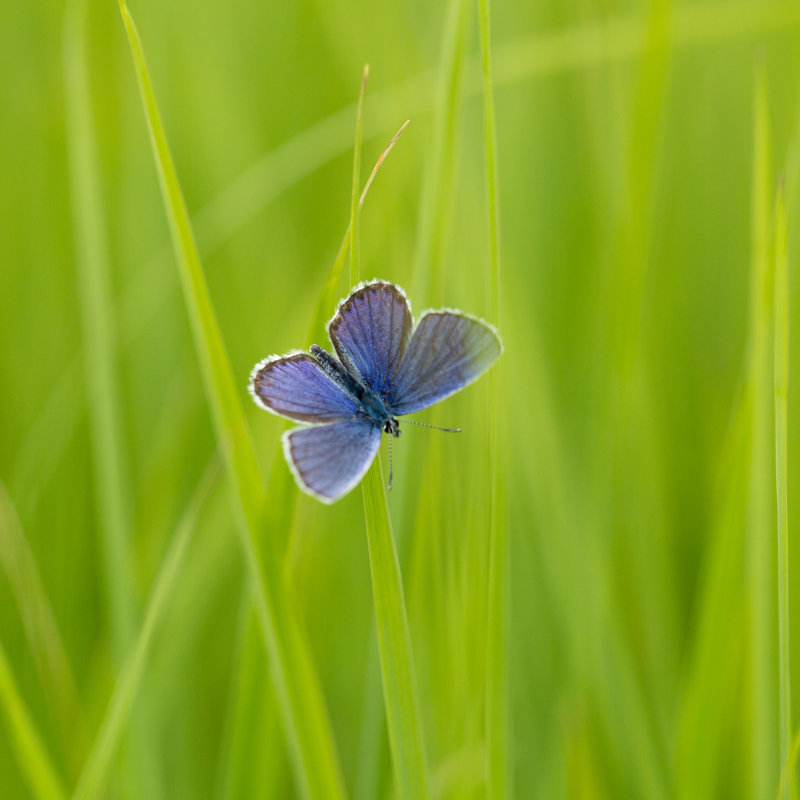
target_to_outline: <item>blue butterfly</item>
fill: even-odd
[[[283,435],[284,454],[300,488],[326,504],[334,502],[354,488],[366,473],[379,447],[382,431],[397,438],[400,433],[397,417],[419,411],[455,393],[478,378],[501,354],[503,347],[496,329],[482,320],[451,309],[424,311],[415,328],[409,303],[402,289],[391,283],[375,280],[358,285],[340,305],[326,328],[339,359],[314,344],[308,353],[299,351],[264,359],[253,368],[249,388],[256,403],[266,411],[314,426],[292,429]]]

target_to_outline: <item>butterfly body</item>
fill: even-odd
[[[355,415],[369,420],[386,432],[399,437],[398,419],[392,417],[391,411],[387,407],[385,398],[370,388],[366,386],[356,377],[349,372],[346,367],[333,356],[317,345],[311,345],[310,351],[325,372],[330,378],[358,401],[360,406]]]
[[[272,413],[314,426],[287,431],[283,438],[285,456],[300,488],[325,503],[333,502],[351,490],[361,479],[377,453],[382,432],[397,437],[400,433],[398,417],[424,409],[463,388],[482,374],[503,351],[497,330],[476,317],[448,309],[424,312],[415,327],[407,297],[399,287],[385,281],[373,281],[358,285],[341,304],[327,328],[338,358],[314,344],[308,353],[297,351],[284,356],[269,357],[255,366],[251,374],[250,392],[258,405]]]

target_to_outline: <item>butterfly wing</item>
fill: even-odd
[[[502,351],[502,343],[496,329],[481,320],[459,312],[441,310],[425,312],[414,332],[396,375],[389,398],[389,406],[394,414],[401,415],[419,411],[453,394],[475,380],[495,361]]]
[[[266,410],[296,421],[318,423],[333,423],[351,419],[355,416],[358,406],[357,401],[340,386],[327,376],[315,359],[307,353],[298,352],[285,356],[274,356],[266,359],[255,366],[251,374],[250,391],[256,403]]]
[[[294,429],[283,435],[284,453],[300,488],[325,503],[332,503],[354,488],[364,475],[372,462],[380,444],[381,432],[379,427],[364,418],[315,427]]]
[[[328,331],[340,360],[352,372],[359,376],[368,387],[380,395],[387,395],[411,336],[413,321],[409,304],[402,290],[393,284],[381,281],[374,281],[358,287],[340,306],[328,326]]]

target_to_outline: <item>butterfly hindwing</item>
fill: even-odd
[[[284,453],[300,486],[311,495],[326,503],[334,502],[354,488],[364,475],[372,462],[380,444],[381,428],[363,418],[328,425],[295,429],[283,435]]]
[[[257,403],[264,409],[296,421],[318,423],[337,422],[353,418],[358,408],[357,401],[325,374],[317,361],[307,353],[299,352],[285,356],[268,358],[256,365],[251,374],[250,391]]]
[[[413,321],[409,304],[402,290],[392,284],[381,281],[373,281],[359,287],[342,303],[328,327],[329,334],[340,360],[352,372],[359,376],[366,386],[380,395],[388,392],[411,336]]]
[[[421,318],[412,336],[394,380],[388,401],[393,414],[402,415],[421,410],[455,393],[479,377],[496,359],[502,351],[502,343],[495,329],[480,319],[458,312],[444,310],[426,312]]]

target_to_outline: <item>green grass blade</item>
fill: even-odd
[[[760,58],[757,64],[754,100],[754,140],[752,221],[753,253],[751,293],[751,377],[753,392],[753,418],[748,520],[749,572],[748,576],[750,636],[749,644],[751,732],[750,749],[752,757],[752,793],[754,797],[765,797],[772,793],[777,776],[776,739],[777,722],[773,709],[777,695],[773,672],[773,573],[771,567],[773,548],[773,512],[769,462],[772,393],[770,336],[772,332],[772,295],[773,281],[770,255],[771,233],[771,201],[770,126],[764,63]]]
[[[392,530],[381,464],[379,455],[365,477],[362,486],[377,629],[383,679],[385,708],[398,795],[402,800],[420,800],[429,796],[423,736],[414,676],[412,651],[401,576]]]
[[[509,688],[508,684],[509,590],[509,557],[505,486],[500,474],[499,439],[500,423],[498,377],[496,369],[490,376],[489,395],[489,462],[491,483],[489,525],[489,574],[486,697],[486,755],[487,797],[499,799],[509,797]],[[496,130],[492,70],[490,10],[490,0],[479,0],[479,28],[483,85],[486,206],[488,221],[490,259],[489,270],[490,320],[500,326],[500,245]]]
[[[737,671],[733,667],[742,658],[744,634],[742,620],[747,613],[743,588],[744,578],[745,524],[752,421],[752,388],[747,380],[743,380],[741,390],[734,407],[728,432],[718,460],[719,469],[706,555],[702,565],[694,629],[687,655],[676,734],[675,775],[676,796],[686,800],[714,795],[727,768],[724,756],[727,733],[733,726],[741,692]],[[732,666],[721,672],[720,663]],[[745,362],[742,372],[746,375],[749,365]]]
[[[307,643],[299,629],[287,592],[279,559],[273,551],[273,542],[267,537],[263,544],[259,536],[263,518],[264,494],[254,449],[226,352],[203,274],[189,219],[160,118],[138,33],[124,2],[119,2],[133,58],[176,254],[194,340],[220,448],[238,500],[246,563],[252,574],[256,608],[270,663],[272,678],[288,743],[298,789],[304,797],[335,798],[344,796],[341,772],[320,688]]]
[[[777,516],[777,553],[779,676],[779,742],[780,764],[785,763],[789,756],[792,725],[791,717],[789,593],[788,467],[788,394],[789,372],[789,294],[786,220],[784,195],[781,187],[777,195],[775,221],[774,350],[775,455],[776,461]],[[792,780],[785,790],[784,799],[789,799]]]
[[[60,780],[47,754],[41,737],[19,692],[3,647],[0,642],[0,700],[6,721],[10,741],[18,761],[21,772],[33,796],[38,800],[62,800],[65,796]]]
[[[205,470],[176,530],[151,591],[143,622],[133,649],[122,669],[101,725],[77,786],[72,796],[74,800],[86,800],[103,796],[107,778],[145,670],[152,643],[166,611],[185,557],[188,545],[203,508],[218,478],[219,466],[215,456]]]
[[[5,484],[0,479],[0,560],[13,594],[36,666],[70,766],[77,767],[88,747],[88,734],[74,675],[54,613],[33,554]]]

